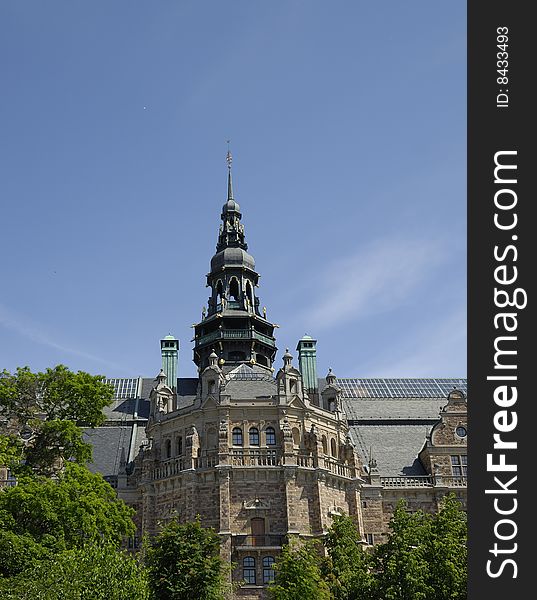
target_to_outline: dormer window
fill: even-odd
[[[216,392],[216,381],[214,380],[209,380],[208,383],[208,393],[211,394],[215,394]]]
[[[290,382],[290,389],[291,393],[296,393],[296,390],[297,382],[295,379],[291,379]]]

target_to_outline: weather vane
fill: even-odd
[[[228,138],[227,142],[228,148],[226,157],[226,161],[228,166],[228,169],[231,170],[232,162],[232,155],[230,151],[230,141]]]

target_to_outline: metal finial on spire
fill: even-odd
[[[227,151],[226,160],[228,167],[229,170],[231,170],[232,162],[232,155],[230,149],[230,140],[227,140],[228,149]]]
[[[231,173],[232,161],[232,155],[229,147],[230,141],[231,140],[227,140],[228,148],[227,154],[226,156],[226,160],[228,168],[228,194],[227,198],[229,202],[229,200],[233,200],[232,177]]]

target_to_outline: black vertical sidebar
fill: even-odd
[[[526,598],[534,587],[535,515],[529,512],[536,505],[530,489],[536,480],[537,437],[534,426],[537,400],[537,352],[535,318],[537,263],[537,219],[532,217],[537,207],[536,103],[534,89],[537,33],[530,12],[531,3],[519,1],[468,1],[468,332],[469,486],[468,495],[469,539],[469,598],[486,600]]]

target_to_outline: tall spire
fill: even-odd
[[[208,300],[208,310],[202,312],[202,322],[195,324],[195,334],[194,361],[201,371],[218,358],[218,364],[233,366],[244,363],[271,369],[276,351],[275,339],[273,335],[274,325],[261,316],[259,310],[260,301],[257,292],[259,276],[255,269],[255,259],[248,253],[240,207],[233,197],[232,180],[232,157],[228,142],[226,159],[228,170],[228,182],[227,199],[222,209],[216,252],[211,260],[210,271],[207,275],[207,285],[211,287],[211,294]]]
[[[240,210],[240,205],[233,199],[232,178],[231,168],[232,166],[232,155],[229,146],[229,139],[228,142],[228,149],[226,159],[228,170],[228,182],[227,199],[222,209],[221,218],[223,222],[220,228],[219,236],[217,246],[217,253],[225,249],[225,248],[234,247],[242,248],[243,250],[247,250],[247,245],[244,238],[244,227],[240,222],[242,216]]]
[[[227,200],[233,200],[232,177],[231,169],[232,165],[232,155],[229,146],[230,140],[227,140],[228,148],[226,159],[227,164],[228,168],[228,191]]]

